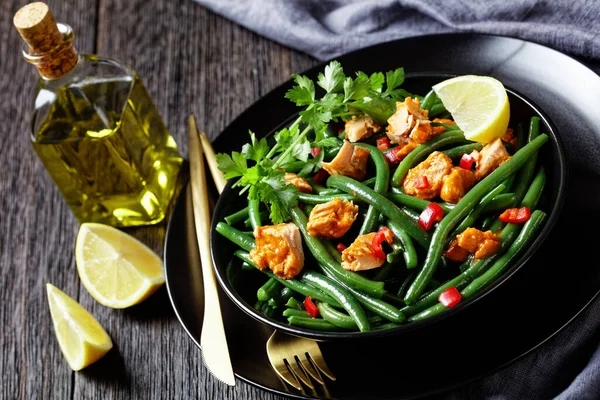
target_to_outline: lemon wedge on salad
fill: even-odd
[[[433,86],[432,88],[450,113],[457,124],[463,131],[466,139],[483,143],[488,143],[497,138],[502,138],[507,130],[510,117],[510,106],[506,90],[501,82],[490,76],[464,75],[445,80]]]
[[[56,336],[63,354],[68,364],[73,370],[78,371],[95,362],[106,354],[113,346],[111,338],[95,318],[85,309],[81,305],[50,283],[46,283],[49,306]]]
[[[125,308],[140,303],[156,291],[165,281],[162,260],[154,251],[132,236],[112,226],[96,223],[83,223],[80,227],[77,238],[75,253],[78,272],[83,285],[94,299],[105,306],[113,308]]]

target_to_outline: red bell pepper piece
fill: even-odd
[[[318,308],[314,303],[310,297],[306,297],[304,301],[304,305],[306,310],[311,316],[311,317],[315,318],[319,315],[319,311]]]
[[[311,147],[311,153],[312,157],[317,157],[321,152],[322,151],[321,148],[317,147],[313,147],[312,149]]]
[[[384,156],[388,162],[389,165],[392,166],[399,163],[401,161],[400,160],[397,156],[397,151],[400,151],[396,148],[394,148],[389,151],[385,153],[384,152]]]
[[[426,231],[430,230],[434,223],[441,221],[444,215],[443,209],[435,202],[431,202],[421,213],[418,221],[419,226]]]
[[[467,249],[460,247],[456,239],[454,239],[450,244],[443,254],[446,258],[452,261],[459,262],[464,262],[468,257],[470,253]]]
[[[439,295],[438,300],[441,303],[446,307],[451,308],[461,302],[462,296],[460,292],[453,285],[445,290]]]
[[[505,210],[499,217],[500,220],[507,223],[522,223],[527,221],[530,217],[530,209],[527,207],[522,207],[520,208],[510,208]]]
[[[348,247],[344,245],[344,244],[340,242],[341,243],[338,243],[336,247],[337,251],[341,253],[342,252]]]
[[[320,169],[315,175],[313,178],[314,183],[316,183],[318,184],[322,182],[327,178],[329,174],[328,173],[325,169]]]
[[[459,166],[459,167],[470,171],[475,161],[474,157],[473,157],[469,154],[463,154],[460,161]]]
[[[386,136],[382,137],[381,137],[376,140],[377,148],[381,151],[386,150],[390,148],[390,141],[388,137]]]
[[[391,244],[393,243],[393,238],[394,238],[393,234],[390,229],[386,227],[382,227],[374,236],[371,244],[373,253],[378,259],[385,259],[386,255],[382,248],[382,244],[384,240]]]
[[[416,187],[418,189],[427,189],[429,186],[429,184],[427,176],[421,176],[417,178],[417,182]]]

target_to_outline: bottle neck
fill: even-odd
[[[62,40],[48,51],[42,52],[34,52],[30,46],[23,50],[23,56],[27,62],[34,65],[43,79],[57,79],[69,72],[75,67],[78,61],[78,54],[73,44],[74,38],[74,34],[72,28],[68,25],[57,22],[57,26],[62,36]]]

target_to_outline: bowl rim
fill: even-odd
[[[454,307],[434,316],[419,321],[415,321],[387,329],[364,332],[354,331],[347,332],[341,331],[334,332],[313,330],[286,324],[262,314],[245,301],[229,283],[216,263],[215,245],[216,237],[221,236],[216,231],[216,225],[219,221],[215,216],[222,214],[222,210],[228,202],[224,200],[232,190],[232,180],[228,182],[218,199],[211,217],[210,244],[213,266],[218,283],[229,298],[235,305],[252,318],[274,329],[280,330],[292,335],[308,338],[319,341],[364,339],[396,336],[405,332],[409,332],[436,324],[470,307],[486,297],[522,268],[548,237],[555,225],[560,215],[564,205],[567,193],[569,167],[566,152],[563,141],[554,122],[549,117],[544,110],[523,94],[503,83],[509,97],[514,96],[533,110],[535,114],[540,117],[540,122],[548,128],[549,141],[554,143],[558,155],[557,160],[558,183],[556,199],[550,212],[540,231],[526,249],[503,274],[472,297],[461,302]],[[444,79],[459,76],[454,74],[431,71],[419,71],[404,74],[406,79],[430,78]],[[287,116],[283,116],[280,124],[262,137],[269,137],[294,117],[298,113]]]

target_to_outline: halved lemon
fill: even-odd
[[[76,245],[76,263],[81,281],[92,297],[100,303],[110,308],[125,308],[140,303],[152,294],[165,282],[162,261],[154,251],[132,236],[112,226],[96,223],[83,223],[79,230]]]
[[[483,143],[490,143],[493,139],[503,137],[508,127],[510,116],[510,107],[507,93],[502,83],[493,77],[473,75],[463,75],[443,81],[433,86],[433,89],[457,124],[463,131],[466,139]]]
[[[50,283],[46,284],[49,306],[56,336],[65,359],[73,370],[78,371],[95,362],[106,354],[113,346],[111,338],[97,320],[85,309],[81,305]]]

